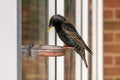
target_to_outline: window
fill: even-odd
[[[21,24],[22,18],[21,8],[23,4],[21,0],[14,0],[10,1],[10,0],[6,2],[6,0],[2,0],[0,7],[1,9],[1,21],[0,26],[1,24],[0,31],[1,38],[0,40],[1,48],[0,52],[1,52],[0,60],[1,66],[0,71],[2,75],[0,78],[0,79],[7,80],[17,80],[15,79],[21,80],[25,76],[21,76],[22,72],[21,67],[22,58],[21,53],[21,43],[25,45],[26,45],[30,44],[31,38],[34,39],[35,43],[36,44],[37,44],[41,41],[38,40],[44,40],[44,39],[46,40],[40,43],[43,44],[47,43],[51,44],[55,44],[51,42],[55,42],[53,40],[49,39],[49,34],[45,34],[44,33],[45,37],[40,36],[39,35],[42,35],[37,33],[41,32],[40,30],[37,26],[42,25],[36,22],[41,19],[39,18],[32,23],[32,25],[36,26],[36,27],[27,28],[29,29],[33,28],[31,29],[35,30],[35,28],[37,28],[38,30],[33,34],[31,35],[35,35],[35,36],[30,37],[29,35],[25,35],[29,38],[26,39],[21,37],[22,35],[23,29],[22,27],[26,25]],[[82,78],[85,78],[81,75],[85,74],[89,74],[88,73],[85,67],[83,67],[84,65],[83,66],[79,68],[78,66],[76,67],[75,71],[78,70],[77,72],[74,72],[78,75],[73,75],[75,76],[75,80],[81,80],[85,80],[89,78],[92,80],[103,80],[103,68],[102,70],[103,65],[102,60],[103,62],[103,55],[102,57],[103,52],[102,39],[102,23],[102,7],[103,5],[102,0],[89,0],[90,3],[92,1],[91,7],[88,8],[92,9],[89,14],[93,15],[89,18],[91,21],[92,28],[91,29],[92,36],[90,40],[91,40],[91,44],[90,44],[93,50],[94,54],[92,57],[91,65],[92,63],[91,70],[91,75],[86,76],[85,79]],[[81,26],[81,18],[78,17],[81,16],[81,2],[80,0],[70,0],[67,2],[73,6],[70,6],[70,8],[75,11],[70,14],[71,13],[67,13],[70,15],[66,15],[67,11],[65,5],[66,7],[67,0],[65,2],[62,0],[56,0],[58,4],[57,7],[57,11],[58,13],[63,15],[70,20],[73,24]],[[42,17],[41,14],[47,13],[45,17],[44,15],[43,21],[48,21],[45,23],[48,23],[49,18],[54,14],[55,14],[55,1],[53,0],[45,0],[41,3],[42,0],[36,1],[38,0],[31,0],[29,1],[35,4],[39,4],[39,1],[41,5],[43,4],[44,7],[47,6],[45,11],[41,11],[45,13],[43,13],[33,16],[34,19],[36,19],[35,17]],[[48,69],[52,71],[56,69],[55,68],[49,65],[52,61],[54,65],[54,58],[47,58],[48,61],[46,61],[48,66],[46,69]],[[64,76],[59,76],[59,74],[67,74],[62,72],[64,71],[63,67],[59,69],[61,70],[61,72],[57,71],[57,78],[62,79],[60,80],[64,79]],[[56,59],[58,60],[57,67],[59,67],[63,66],[64,65],[63,63],[64,59],[62,58],[60,59]],[[88,3],[88,0],[82,0],[82,6],[83,4],[82,10],[86,10],[85,6],[89,6],[83,3]],[[77,27],[76,25],[77,30],[83,35],[83,38],[85,38],[83,33],[86,31],[80,29],[84,29],[85,28]],[[56,79],[51,76],[54,76],[54,72],[51,74],[48,73],[51,71],[47,72],[47,79],[51,80],[52,78]],[[77,62],[75,62],[79,64],[76,65],[82,66],[81,65],[81,63]],[[74,59],[80,59],[80,57],[78,56]],[[86,13],[84,15],[88,14],[86,12],[82,11],[82,13]],[[88,37],[86,37],[87,39],[83,39],[87,41],[88,43]],[[33,32],[30,30],[27,31],[29,32],[27,33],[32,34],[29,31]],[[30,11],[34,14],[36,14],[36,12],[32,11],[34,12]],[[38,9],[38,7],[34,7],[32,8]],[[87,20],[86,16],[83,16],[85,20],[86,18]],[[43,23],[46,28],[46,26],[47,24]],[[83,74],[83,70],[86,70],[84,72]],[[69,56],[70,60],[72,59]],[[36,6],[40,6],[40,5],[36,5]],[[76,21],[80,21],[80,25],[79,22]],[[35,34],[37,34],[38,36],[36,36]],[[55,34],[51,34],[51,36],[53,35]],[[61,63],[61,59],[63,59],[62,61]],[[35,77],[37,76],[33,76],[31,77]],[[23,0],[26,1],[28,0]],[[31,16],[30,19],[31,21]],[[72,18],[73,20],[70,19]],[[72,78],[73,79],[74,77],[72,77]],[[4,10],[3,8],[4,6]],[[77,12],[76,10],[77,8]],[[17,19],[16,17],[17,15]],[[17,32],[17,36],[16,34]],[[17,49],[16,47],[17,45]]]
[[[75,25],[77,30],[79,33],[83,38],[89,47],[91,47],[94,53],[95,54],[90,57],[87,52],[86,56],[89,63],[89,69],[86,68],[79,55],[77,54],[66,54],[65,56],[59,57],[40,57],[36,59],[24,59],[27,57],[25,56],[22,57],[22,79],[25,80],[35,80],[39,79],[46,80],[86,80],[102,80],[103,78],[103,68],[102,70],[103,65],[102,61],[103,61],[102,56],[103,52],[102,45],[102,16],[102,1],[100,0],[96,1],[96,0],[69,0],[22,0],[22,45],[30,45],[33,41],[35,45],[40,44],[58,45],[62,46],[64,45],[62,42],[55,33],[54,29],[53,29],[48,33],[47,34],[46,30],[50,17],[55,14],[60,14],[66,17],[71,23]],[[69,51],[69,53],[73,53],[75,52]],[[86,77],[82,76],[86,75]]]

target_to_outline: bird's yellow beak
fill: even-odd
[[[48,26],[47,31],[48,33],[50,31],[51,27]]]

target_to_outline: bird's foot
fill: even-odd
[[[63,45],[63,48],[68,49],[74,49],[74,47],[69,46],[65,45],[64,47]]]

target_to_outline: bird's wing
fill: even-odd
[[[73,25],[71,23],[67,22],[62,24],[62,29],[65,34],[68,35],[70,38],[72,38],[74,41],[78,42],[78,44],[80,44],[81,46],[84,46],[82,38],[80,36]],[[80,39],[81,39],[81,40]],[[82,40],[82,41],[81,40]]]
[[[87,46],[81,37],[78,33],[75,28],[71,23],[67,22],[66,22],[62,24],[62,28],[66,35],[67,35],[75,41],[82,47],[86,48],[89,52],[90,54],[94,54],[93,53]]]

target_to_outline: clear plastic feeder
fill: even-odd
[[[65,80],[71,80],[69,79],[73,80],[72,79],[74,80],[75,78],[75,55],[73,53],[73,49],[71,48],[66,48],[62,46],[46,45],[36,45],[30,49],[29,48],[28,50],[29,46],[26,46],[22,47],[22,56],[23,54],[22,63],[22,80],[49,80],[49,66],[52,64],[49,64],[49,57],[60,57],[65,56],[63,57],[64,59],[64,74]],[[57,77],[56,74],[55,77]]]

